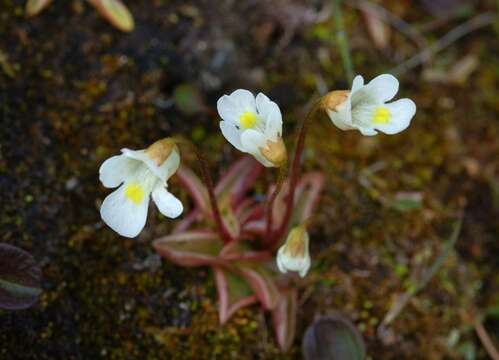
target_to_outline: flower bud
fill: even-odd
[[[347,101],[350,92],[345,90],[338,90],[336,91],[332,91],[327,94],[322,98],[322,102],[324,109],[328,112],[336,112],[340,109],[338,108]]]
[[[266,146],[259,149],[263,157],[273,164],[274,166],[279,167],[285,163],[287,159],[287,154],[286,147],[280,135],[275,141],[267,140]]]
[[[311,262],[309,252],[309,236],[304,225],[300,225],[292,229],[289,234],[284,245],[282,245],[277,254],[277,266],[282,273],[286,273],[288,271],[294,271],[299,272],[300,277],[304,277],[310,268]]]
[[[172,151],[176,151],[178,154],[178,148],[174,140],[170,138],[165,138],[155,142],[148,147],[145,151],[145,153],[157,166],[161,166],[169,157],[171,155]]]

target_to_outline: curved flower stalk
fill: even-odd
[[[279,167],[284,164],[287,158],[286,148],[282,139],[282,116],[278,105],[262,93],[260,93],[255,97],[249,90],[239,89],[229,95],[225,95],[220,98],[217,103],[217,109],[219,114],[222,119],[220,123],[220,128],[224,136],[234,147],[243,152],[253,155],[260,163],[266,167]]]
[[[350,91],[334,91],[326,95],[323,100],[325,108],[334,125],[343,130],[359,130],[363,135],[368,136],[376,135],[379,131],[389,135],[398,133],[406,129],[410,124],[410,122],[416,111],[416,104],[411,100],[406,98],[388,103],[396,94],[399,88],[399,82],[394,76],[387,74],[383,74],[378,76],[365,85],[363,77],[359,75],[355,77]]]
[[[100,14],[110,22],[116,28],[124,32],[129,32],[134,30],[134,20],[128,8],[119,0],[87,0],[90,4],[96,8]],[[26,3],[26,16],[31,17],[38,14],[53,2],[51,0],[28,0]]]
[[[278,268],[282,273],[287,273],[287,271],[291,271],[298,272],[302,278],[306,275],[311,265],[311,261],[309,253],[309,237],[305,225],[300,225],[291,230],[285,242],[278,251],[276,260]]]
[[[100,209],[101,217],[108,226],[121,235],[127,237],[136,237],[145,226],[150,195],[156,204],[160,212],[168,218],[177,218],[183,212],[183,204],[173,195],[167,191],[167,181],[178,169],[180,162],[180,158],[177,146],[171,139],[166,138],[156,142],[144,150],[136,150],[122,149],[122,155],[113,156],[105,161],[99,169],[100,180],[105,187],[112,188],[119,187],[114,192],[106,197]]]

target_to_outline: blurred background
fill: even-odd
[[[16,312],[0,312],[0,359],[300,359],[302,334],[315,317],[339,310],[353,321],[363,336],[371,359],[487,359],[487,344],[499,344],[499,26],[497,1],[435,0],[346,0],[342,1],[310,0],[143,0],[125,1],[136,23],[133,32],[120,32],[84,0],[56,0],[36,17],[25,17],[25,0],[0,0],[0,240],[30,251],[43,268],[42,297],[32,309]],[[411,97],[419,109],[409,129],[396,136],[362,137],[358,132],[341,132],[325,117],[316,121],[309,132],[304,168],[324,170],[328,178],[317,225],[311,232],[312,270],[301,289],[299,322],[295,344],[288,354],[280,354],[268,325],[269,318],[256,307],[241,309],[226,326],[218,326],[215,288],[209,268],[185,269],[161,260],[150,245],[151,240],[171,230],[171,222],[150,211],[147,226],[138,239],[123,239],[102,224],[98,207],[108,192],[98,182],[98,168],[103,161],[124,147],[140,149],[162,137],[179,133],[200,145],[211,162],[214,176],[240,156],[219,134],[216,104],[218,97],[239,87],[264,92],[281,106],[288,149],[293,143],[296,126],[314,99],[332,89],[349,89],[352,74],[361,74],[368,80],[386,71],[397,75],[401,83],[400,97]],[[188,201],[173,178],[171,186],[184,201]]]

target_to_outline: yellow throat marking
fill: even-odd
[[[135,183],[131,183],[131,184],[126,185],[124,192],[127,199],[136,205],[138,205],[143,201],[144,197],[144,191],[141,185]]]
[[[391,116],[391,114],[388,108],[381,106],[375,109],[372,120],[374,124],[388,124],[390,120]]]
[[[254,113],[247,111],[240,115],[239,119],[241,126],[245,129],[249,129],[254,127],[257,121],[257,117]]]

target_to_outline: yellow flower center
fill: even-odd
[[[143,201],[144,197],[144,191],[141,185],[135,183],[131,183],[131,184],[126,185],[124,192],[127,199],[136,205],[140,204]]]
[[[257,117],[254,113],[247,111],[240,115],[239,119],[241,126],[245,129],[249,129],[254,127],[257,121]]]
[[[376,108],[376,109],[373,115],[373,119],[372,119],[374,124],[385,124],[389,123],[391,116],[390,110],[385,107],[379,106],[381,107]]]

